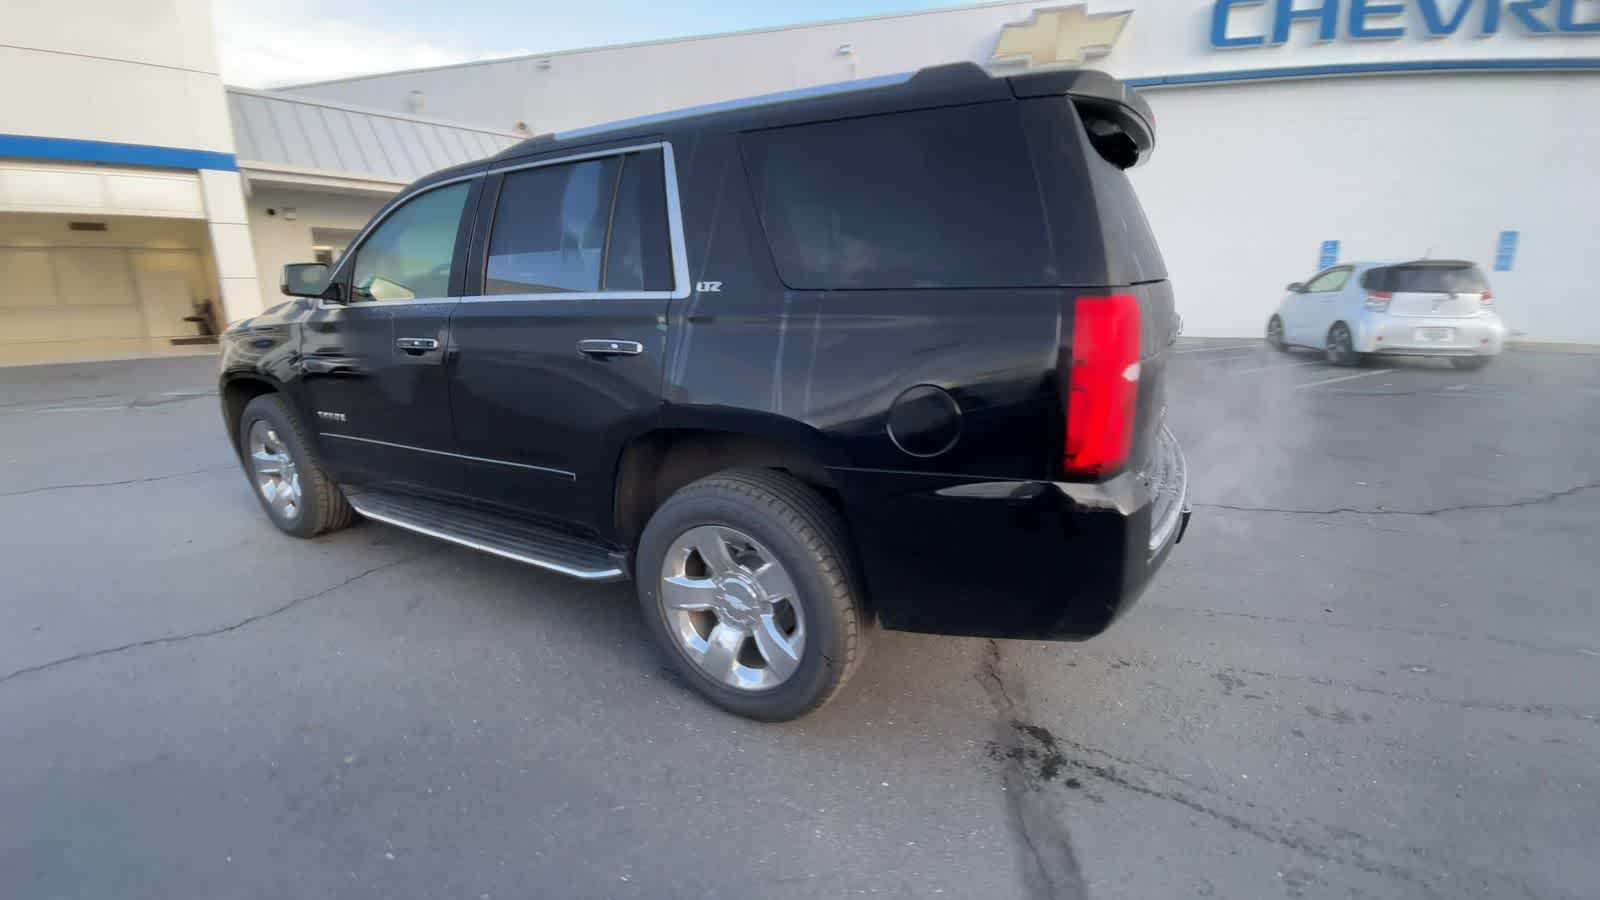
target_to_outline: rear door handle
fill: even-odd
[[[438,340],[432,338],[400,337],[395,340],[395,347],[408,352],[415,353],[437,350],[439,346]]]
[[[617,355],[637,355],[643,352],[643,345],[636,341],[601,339],[586,339],[578,341],[577,348],[579,352],[590,356],[601,357]]]

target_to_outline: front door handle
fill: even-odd
[[[579,352],[590,356],[601,357],[617,355],[637,355],[643,352],[643,345],[636,341],[601,339],[586,339],[578,341],[577,348]]]
[[[395,340],[396,347],[409,353],[419,353],[437,350],[439,346],[438,340],[432,338],[400,337]]]

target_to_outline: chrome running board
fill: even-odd
[[[346,489],[345,494],[352,507],[366,518],[578,579],[598,582],[626,580],[624,557],[600,545],[538,525],[483,510],[387,491]]]

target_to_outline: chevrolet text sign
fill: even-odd
[[[1531,35],[1600,35],[1600,0],[1396,0],[1326,0],[1310,5],[1298,4],[1293,0],[1214,0],[1209,41],[1214,48],[1235,48],[1285,44],[1294,25],[1315,28],[1318,42],[1332,42],[1342,36],[1352,39],[1392,39],[1406,36],[1408,18],[1415,27],[1409,33],[1430,38],[1444,38],[1461,32],[1481,37],[1497,34],[1503,25],[1512,25]],[[1269,6],[1270,28],[1230,27],[1230,14],[1242,7]]]

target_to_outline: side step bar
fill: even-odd
[[[621,581],[627,578],[623,555],[591,542],[510,517],[420,497],[386,491],[346,489],[346,497],[357,512],[367,518],[586,581]]]

